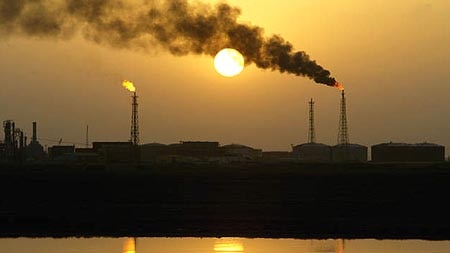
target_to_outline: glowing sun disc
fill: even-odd
[[[214,59],[214,64],[216,71],[220,74],[224,76],[229,77],[235,76],[242,72],[242,71],[244,67],[244,58],[240,52],[234,49],[230,48],[225,48],[220,51],[217,54]]]

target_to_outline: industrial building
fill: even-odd
[[[257,160],[261,158],[262,156],[262,149],[257,149],[247,146],[239,144],[228,144],[230,145],[225,145],[220,147],[221,150],[223,150],[223,155],[227,158],[232,161],[240,161]]]
[[[136,156],[137,150],[132,142],[92,142],[94,153],[98,154],[100,160],[106,163],[130,163],[136,161]]]
[[[140,152],[141,162],[153,162],[151,163],[157,162],[162,158],[168,155],[169,155],[168,148],[168,146],[164,144],[158,143],[147,143],[149,144],[144,144],[139,146],[140,148]]]
[[[167,145],[165,154],[165,158],[171,161],[187,161],[185,162],[194,161],[206,161],[223,156],[223,151],[219,149],[219,142],[201,141],[182,141],[179,143],[171,144]]]
[[[95,152],[93,148],[75,148],[74,159],[76,161],[81,163],[85,163],[94,164],[99,162],[100,160],[100,155],[96,153]]]
[[[158,143],[151,143],[140,145],[141,162],[173,162],[177,161],[188,162],[200,161],[223,162],[230,162],[243,161],[256,160],[262,157],[262,150],[238,144],[232,144],[221,146],[219,146],[219,142],[199,141],[180,141],[182,142],[167,145]]]
[[[297,160],[307,162],[330,162],[332,159],[331,151],[331,147],[325,144],[317,143],[303,143],[305,144],[300,144],[292,147],[292,156]]]
[[[356,144],[352,144],[348,143],[346,144],[339,144],[331,147],[332,159],[333,162],[367,162],[368,158],[368,147],[362,145]]]
[[[73,155],[75,152],[75,146],[73,145],[54,145],[56,146],[49,147],[48,150],[50,160],[69,160],[69,158],[68,157]]]
[[[174,146],[176,150],[176,154],[178,155],[187,156],[198,157],[219,156],[223,153],[219,150],[219,142],[201,141],[182,141],[179,146]]]
[[[287,151],[263,151],[262,154],[262,160],[265,161],[287,161],[292,160],[292,157],[291,152]]]
[[[414,144],[400,143],[396,143],[390,142],[388,143],[384,143],[373,145],[371,148],[371,161],[376,162],[440,162],[445,161],[445,148],[444,146],[432,143],[420,143]]]

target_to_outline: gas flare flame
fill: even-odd
[[[341,91],[344,90],[344,86],[341,84],[337,82],[334,83],[336,84],[332,85],[337,88]]]
[[[132,92],[135,92],[136,90],[135,86],[134,85],[131,81],[125,80],[122,82],[122,86],[126,88],[128,90]]]
[[[124,243],[123,246],[123,253],[136,253],[135,244],[135,239],[133,238],[127,238]]]

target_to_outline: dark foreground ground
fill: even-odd
[[[413,239],[450,240],[450,167],[449,163],[437,164],[395,165],[391,164],[313,164],[267,163],[223,166],[214,165],[118,166],[18,165],[0,165],[0,237],[120,237],[125,236],[148,237],[220,237],[301,238],[350,238]]]

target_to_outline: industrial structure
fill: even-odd
[[[347,143],[349,144],[339,144],[331,147],[332,155],[332,161],[335,162],[367,162],[368,158],[368,148],[365,146],[357,144],[353,144]]]
[[[314,102],[312,98],[308,103],[309,105],[309,118],[308,139],[307,143],[297,145],[292,147],[292,157],[297,160],[307,162],[331,162],[331,147],[327,145],[320,143],[315,143],[315,139],[316,133],[315,135],[314,112]]]
[[[155,163],[157,162],[163,157],[168,155],[167,149],[168,151],[167,145],[159,143],[146,143],[148,144],[144,144],[140,145],[140,152],[141,162],[146,163]]]
[[[365,146],[357,144],[352,144],[349,142],[348,127],[347,123],[346,106],[346,102],[345,93],[342,89],[341,93],[340,116],[339,121],[338,140],[338,144],[331,148],[332,158],[332,162],[365,162],[368,160],[367,156],[368,152],[368,148]]]
[[[42,160],[46,158],[46,154],[42,145],[39,143],[37,135],[37,122],[33,122],[32,125],[33,132],[32,139],[30,143],[27,147],[27,158],[31,160]]]
[[[49,147],[46,151],[39,141],[37,127],[37,123],[33,122],[33,133],[29,145],[23,129],[17,128],[14,121],[8,120],[3,121],[4,139],[0,143],[0,162],[28,162],[48,160],[52,162],[72,162],[84,164],[110,164],[194,162],[210,162],[219,163],[271,161],[269,162],[289,161],[312,162],[367,162],[368,150],[366,146],[350,143],[349,139],[346,109],[346,97],[342,89],[341,96],[338,137],[336,146],[331,146],[316,142],[314,101],[312,97],[308,102],[309,108],[309,124],[307,138],[307,143],[292,146],[292,151],[268,151],[234,143],[221,146],[217,141],[182,141],[170,144],[150,143],[141,145],[139,137],[138,104],[136,91],[133,84],[125,80],[123,84],[128,90],[133,92],[130,137],[130,141],[102,142],[93,142],[91,149],[89,143],[89,127],[86,125],[86,143],[78,143],[84,147],[78,147],[74,145],[61,145],[63,139],[60,139],[59,144]],[[445,161],[445,147],[437,144],[429,143],[410,144],[392,143],[373,144],[371,151],[373,162],[438,162]]]
[[[140,141],[139,139],[139,135],[138,108],[137,95],[135,90],[132,97],[132,110],[131,123],[130,140],[135,146],[139,145]]]
[[[131,142],[92,142],[93,149],[92,147],[93,153],[100,155],[99,156],[99,161],[106,163],[130,163],[134,161],[135,153],[135,145]]]
[[[48,152],[50,160],[73,160],[73,155],[75,152],[75,145],[55,145],[53,146],[48,148]]]
[[[309,122],[308,139],[308,143],[315,143],[315,134],[314,117],[314,102],[312,98],[311,99],[309,102]]]
[[[164,161],[168,162],[179,161],[194,161],[227,162],[233,162],[252,161],[259,160],[262,156],[262,150],[239,144],[231,144],[220,146],[219,142],[199,141],[180,141],[182,142],[167,145],[158,143],[151,143],[140,145],[141,162],[145,163],[152,162],[160,162]]]
[[[257,149],[247,146],[239,144],[230,144],[222,146],[221,145],[220,149],[223,150],[225,156],[228,160],[233,161],[254,161],[260,159],[262,156],[262,149]]]
[[[3,122],[4,134],[4,140],[0,148],[3,151],[2,158],[7,161],[23,161],[25,157],[26,137],[22,129],[16,127],[14,120],[6,120]]]
[[[346,104],[345,91],[343,90],[341,91],[341,95],[340,114],[339,121],[338,138],[337,143],[341,145],[344,145],[349,143],[348,129],[347,122]]]
[[[387,143],[383,143],[371,146],[371,161],[376,162],[441,162],[445,161],[445,148],[444,146],[432,143],[420,143],[414,144],[400,143],[396,143],[391,142]]]

